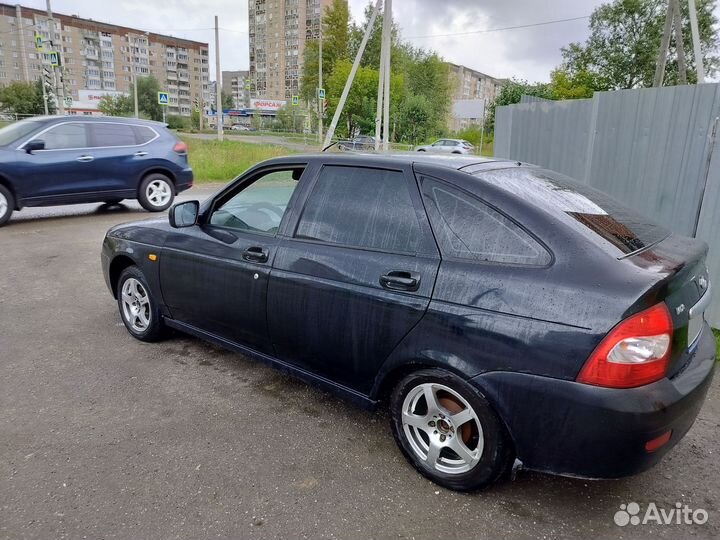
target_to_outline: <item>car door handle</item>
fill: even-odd
[[[139,151],[134,154],[134,157],[143,157],[148,155],[148,152],[144,151]]]
[[[253,246],[248,248],[243,252],[242,257],[244,260],[254,262],[266,262],[268,259],[268,254],[267,250],[257,246]]]
[[[94,157],[89,155],[86,155],[76,158],[76,161],[81,162],[90,162],[94,160]]]
[[[393,290],[416,291],[418,290],[420,282],[420,274],[415,272],[397,271],[392,271],[381,276],[379,281],[384,288]]]

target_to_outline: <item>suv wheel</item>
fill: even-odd
[[[174,198],[174,186],[172,181],[165,175],[158,173],[152,173],[145,177],[141,183],[139,188],[138,199],[143,208],[151,212],[158,212],[163,211],[170,207]]]
[[[511,466],[513,454],[511,441],[503,424],[482,394],[467,382],[447,371],[433,368],[414,372],[403,379],[395,388],[392,394],[390,406],[392,431],[397,443],[405,456],[419,472],[441,486],[454,490],[465,491],[481,489],[492,485]]]
[[[15,206],[15,201],[13,196],[11,192],[4,186],[0,184],[0,226],[4,225],[10,218],[14,210]]]
[[[130,266],[121,273],[116,290],[118,305],[122,320],[130,334],[141,341],[152,342],[158,341],[162,338],[165,329],[158,306],[152,295],[144,275],[138,267]]]

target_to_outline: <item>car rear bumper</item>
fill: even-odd
[[[176,174],[175,184],[176,186],[176,193],[179,193],[188,189],[192,187],[194,179],[193,171],[191,167],[187,167]]]
[[[518,373],[491,372],[471,379],[496,407],[508,427],[515,444],[518,457],[527,468],[551,473],[594,478],[615,478],[634,474],[652,467],[682,438],[692,425],[703,403],[714,373],[716,350],[711,330],[706,324],[691,353],[691,358],[686,367],[671,379],[666,378],[645,386],[629,389],[609,389],[569,381]],[[647,442],[665,434],[672,429],[670,441],[654,452],[648,452],[645,447]]]

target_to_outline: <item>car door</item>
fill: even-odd
[[[432,152],[440,153],[445,152],[445,145],[446,141],[444,140],[439,140],[437,141],[431,145],[431,148]]]
[[[390,168],[335,164],[322,166],[318,173],[294,229],[280,239],[270,278],[268,293],[268,318],[270,334],[279,359],[328,378],[356,391],[366,393],[382,363],[401,340],[422,318],[429,303],[439,263],[439,256],[421,203],[417,186],[409,166]]]
[[[33,140],[43,141],[45,145],[44,150],[36,150],[23,157],[28,172],[24,191],[27,195],[25,199],[26,204],[55,202],[60,203],[70,201],[80,200],[93,186],[96,176],[93,151],[90,147],[90,134],[87,122],[77,121],[58,123],[34,136]]]
[[[218,195],[207,207],[196,226],[170,231],[160,257],[160,276],[163,299],[173,318],[183,323],[261,352],[272,354],[272,347],[268,336],[266,313],[268,280],[272,262],[276,254],[278,229],[289,206],[304,165],[264,169],[249,174]]]
[[[140,146],[139,141],[157,137],[157,133],[145,126],[137,126],[120,122],[103,121],[90,124],[92,145],[96,171],[96,190],[106,192],[124,192],[127,196],[136,192],[138,179],[142,169],[151,157],[146,149]],[[139,134],[139,130],[149,130]]]

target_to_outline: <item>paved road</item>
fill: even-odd
[[[716,379],[695,427],[659,467],[633,478],[595,483],[522,472],[514,483],[504,483],[482,494],[463,495],[441,489],[417,475],[394,446],[385,414],[363,412],[309,386],[232,353],[180,336],[160,344],[143,344],[127,335],[100,272],[99,247],[105,230],[113,224],[151,217],[132,206],[97,211],[98,205],[20,213],[0,233],[0,490],[0,538],[491,538],[717,538],[720,534],[720,467],[720,378]],[[634,501],[670,510],[677,501],[709,512],[709,522],[703,526],[669,525],[616,526],[612,519],[620,504]],[[184,198],[204,198],[210,190],[194,188]]]

